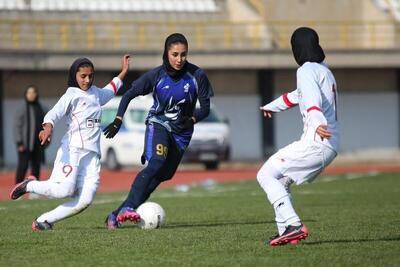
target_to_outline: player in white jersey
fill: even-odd
[[[335,78],[332,73],[323,62],[325,55],[320,45],[317,33],[309,28],[302,27],[297,29],[293,34],[291,40],[292,49],[295,60],[300,66],[297,71],[297,89],[280,97],[268,104],[260,108],[263,112],[265,117],[271,118],[272,114],[298,105],[303,119],[304,126],[302,135],[299,141],[296,141],[281,149],[269,158],[259,171],[257,175],[257,180],[266,193],[269,200],[275,211],[275,218],[279,233],[269,241],[270,246],[284,245],[290,243],[295,244],[308,236],[308,230],[301,222],[300,218],[293,209],[289,187],[293,183],[299,185],[305,182],[312,182],[325,167],[331,163],[336,156],[339,148],[339,134],[337,116],[337,90]]]
[[[52,198],[74,197],[71,201],[67,202],[48,212],[43,214],[32,223],[32,229],[35,231],[52,229],[54,223],[81,212],[91,204],[95,196],[99,181],[100,161],[100,137],[102,132],[100,128],[101,106],[106,104],[116,93],[121,86],[124,78],[129,68],[129,56],[125,55],[122,60],[122,69],[119,75],[102,89],[92,85],[94,77],[94,66],[88,58],[80,58],[74,61],[69,71],[68,89],[51,110],[44,116],[43,129],[38,136],[42,145],[46,145],[50,140],[54,126],[61,118],[66,118],[68,129],[62,140],[61,145],[57,153],[52,173],[48,181],[36,181],[35,177],[29,177],[13,189],[10,195],[11,199],[16,199],[28,192]]]

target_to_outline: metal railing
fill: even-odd
[[[190,43],[190,49],[197,51],[248,51],[290,49],[290,35],[298,26],[310,26],[316,29],[319,33],[322,46],[327,49],[400,49],[400,29],[399,24],[388,22],[365,22],[349,21],[345,22],[333,21],[300,21],[296,22],[274,21],[248,21],[240,22],[222,21],[200,22],[159,22],[145,21],[141,22],[133,21],[115,21],[93,20],[84,21],[66,20],[30,20],[0,19],[0,50],[29,51],[61,51],[92,50],[100,52],[115,51],[161,51],[165,37],[172,32],[181,32],[187,35]]]

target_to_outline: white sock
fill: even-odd
[[[71,183],[67,182],[56,182],[49,180],[45,181],[32,181],[27,184],[27,192],[31,193],[35,193],[43,196],[57,198],[63,198],[68,197],[73,195],[75,190],[75,185]]]
[[[294,225],[297,226],[301,224],[300,219],[294,210],[289,196],[287,195],[279,199],[273,203],[273,205],[276,214],[280,214],[281,218],[285,221],[286,226],[290,225]]]
[[[286,222],[279,213],[275,211],[276,215],[275,219],[278,231],[278,234],[280,235],[284,234],[283,233],[286,229]]]
[[[77,195],[72,201],[59,205],[58,207],[52,210],[41,215],[37,220],[38,222],[42,222],[46,221],[52,224],[66,218],[70,217],[79,213],[86,209],[92,202],[95,196],[97,188],[97,184],[96,186],[87,186],[83,188],[78,190]]]
[[[284,222],[285,226],[300,224],[300,219],[294,210],[291,201],[291,195],[287,191],[285,187],[279,179],[280,179],[284,176],[278,171],[267,161],[258,172],[257,177],[258,182],[266,193],[268,198],[270,202],[273,206],[275,211],[276,218],[279,218],[279,223],[278,230],[280,233],[281,227],[280,227]],[[278,219],[276,224],[278,225]]]

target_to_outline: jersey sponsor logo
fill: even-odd
[[[187,82],[184,86],[184,91],[185,93],[189,92],[190,84],[188,83]]]
[[[87,119],[86,120],[86,126],[87,128],[91,128],[100,127],[101,121],[101,119],[93,119],[89,118]]]

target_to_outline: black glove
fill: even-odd
[[[182,124],[182,128],[185,130],[190,129],[192,126],[193,128],[194,122],[193,120],[192,117],[184,117],[183,120]]]
[[[115,118],[113,122],[108,125],[103,131],[107,139],[113,138],[118,132],[122,124],[122,120],[118,118]]]

